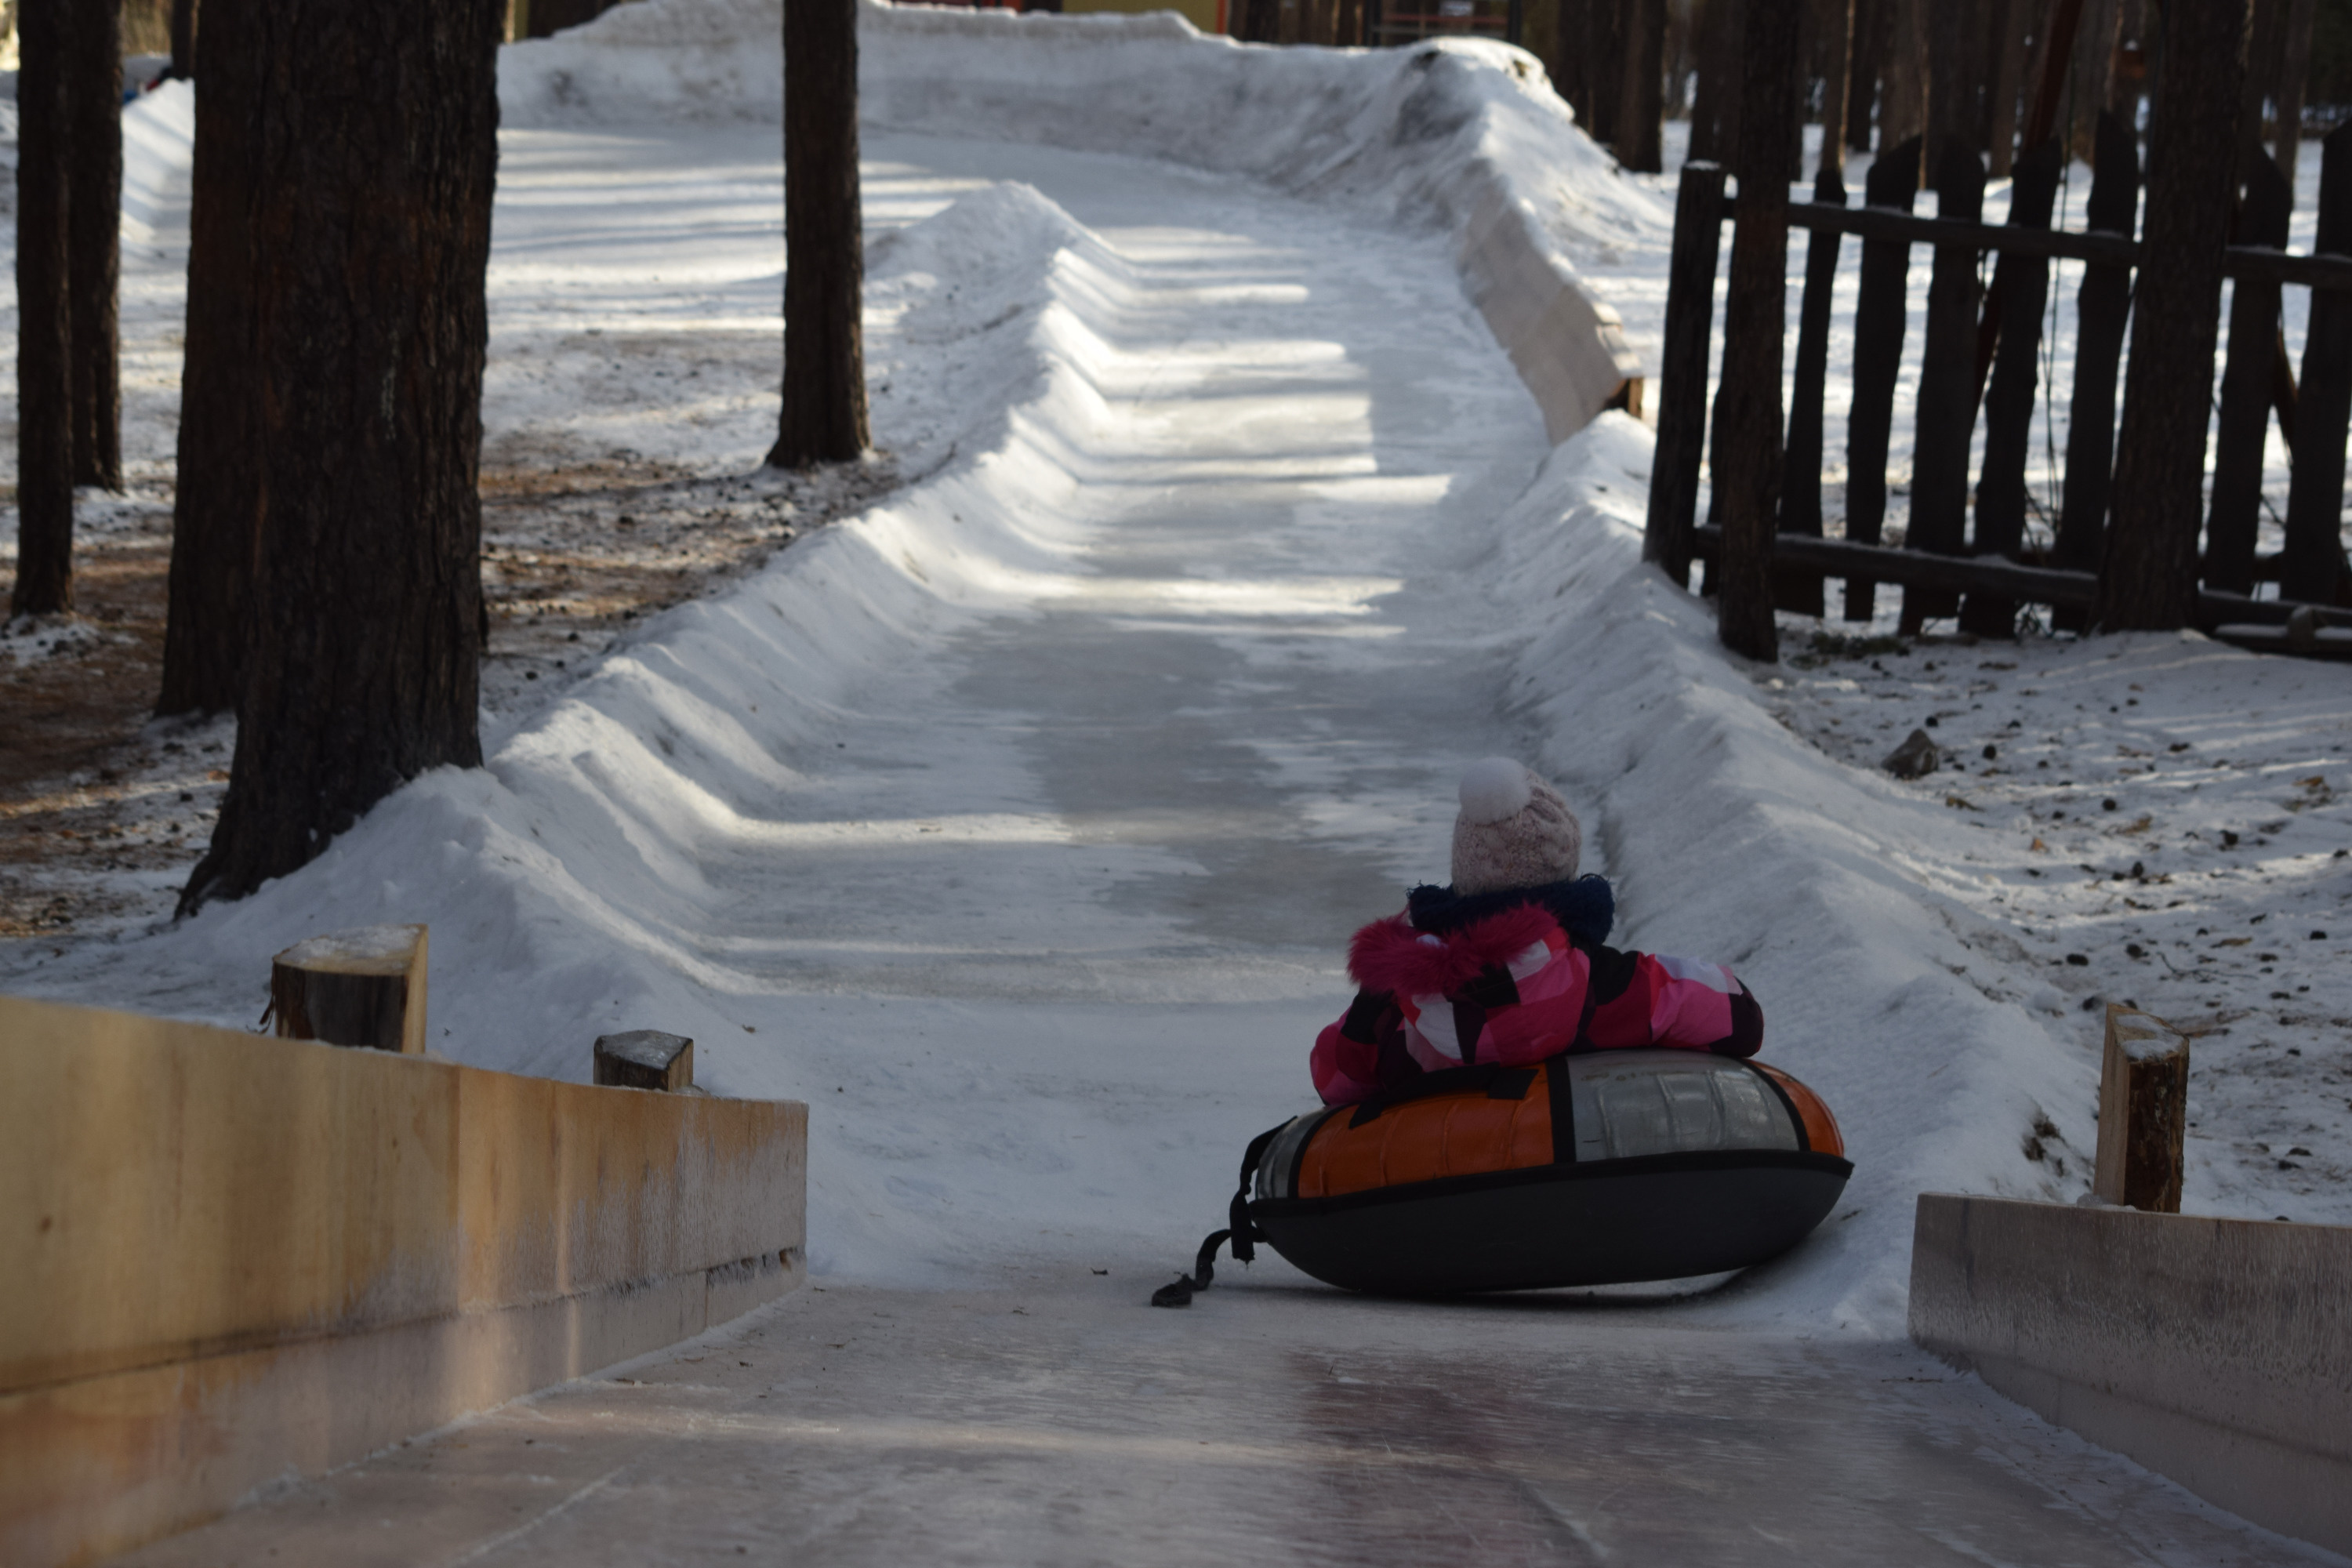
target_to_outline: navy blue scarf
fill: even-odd
[[[1613,894],[1608,880],[1594,873],[1583,877],[1535,887],[1466,895],[1456,894],[1450,887],[1425,885],[1413,888],[1407,896],[1410,921],[1417,931],[1440,934],[1457,930],[1486,918],[1531,902],[1546,909],[1572,938],[1598,945],[1605,942],[1613,922]]]

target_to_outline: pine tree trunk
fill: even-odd
[[[2118,0],[2086,0],[2081,16],[2071,63],[2072,80],[2065,111],[2070,114],[2069,144],[2074,157],[2088,160],[2095,154],[2098,116],[2107,102],[2112,76],[2113,59],[2120,37],[2121,16]]]
[[[1748,0],[1706,0],[1698,43],[1698,83],[1694,104],[1689,157],[1695,161],[1737,162],[1739,103],[1743,79],[1742,40]]]
[[[1878,146],[1885,150],[1927,132],[1928,85],[1926,58],[1926,23],[1922,12],[1927,0],[1887,0],[1887,38],[1883,64]],[[1922,168],[1934,167],[1923,159]]]
[[[2289,0],[2277,101],[2277,133],[2273,156],[2291,190],[2294,187],[2308,70],[2312,51],[2315,17],[2315,0]]]
[[[69,199],[68,216],[75,482],[118,490],[121,486],[119,327],[120,216],[122,163],[121,115],[122,88],[120,0],[77,0],[67,7],[66,78]]]
[[[68,291],[69,192],[66,36],[68,14],[81,0],[23,0],[16,20],[21,65],[17,83],[18,137],[16,276],[18,305],[19,546],[10,614],[57,614],[72,608],[73,451],[71,333]]]
[[[190,250],[168,608],[158,714],[218,712],[236,708],[249,625],[248,590],[257,543],[262,479],[258,423],[263,392],[255,343],[254,170],[261,134],[262,47],[251,0],[215,0],[205,15],[209,64],[196,106]]]
[[[862,216],[858,166],[856,0],[784,0],[785,93],[784,157],[786,249],[784,374],[778,439],[765,460],[771,467],[792,468],[856,458],[869,445],[867,402],[862,355]]]
[[[1777,634],[1769,571],[1781,476],[1781,384],[1787,281],[1787,203],[1794,169],[1787,129],[1796,113],[1800,0],[1747,0],[1738,175],[1739,199],[1727,290],[1724,358],[1717,398],[1717,454],[1712,475],[1725,529],[1718,559],[1718,634],[1725,646],[1752,659],[1777,661]]]
[[[1665,0],[1629,0],[1624,52],[1624,74],[1619,98],[1615,155],[1627,171],[1656,174],[1663,169],[1664,56],[1666,13]]]
[[[1885,49],[1886,17],[1890,0],[1854,0],[1848,90],[1846,103],[1846,144],[1849,151],[1867,152],[1874,145],[1894,145],[1890,142],[1874,142],[1873,132],[1879,98],[1878,83]]]
[[[171,0],[170,32],[172,61],[169,73],[173,79],[192,81],[194,78],[195,39],[199,0]]]
[[[1624,74],[1625,13],[1629,0],[1593,0],[1589,8],[1591,25],[1592,117],[1591,132],[1596,140],[1613,146],[1620,133],[1618,112]]]
[[[1854,0],[1830,0],[1825,12],[1822,55],[1823,68],[1822,134],[1817,174],[1843,174],[1847,142],[1849,99],[1852,82],[1851,58],[1854,35]]]
[[[2176,628],[2194,619],[2206,436],[2211,409],[2222,257],[2236,186],[2234,134],[2244,67],[2246,0],[2204,0],[2168,7],[2163,42],[2166,62],[2150,132],[2142,252],[2152,261],[2139,269],[2133,305],[2133,327],[2112,492],[2111,524],[2093,614],[2093,623],[2105,630]]]
[[[1932,179],[1943,169],[1948,148],[1956,146],[1980,158],[1982,80],[1978,58],[1985,30],[1977,5],[1959,0],[1935,0],[1925,8],[1927,20],[1927,49],[1930,83],[1927,90],[1926,161]]]
[[[487,331],[485,286],[497,145],[496,50],[503,27],[504,0],[440,0],[433,5],[318,6],[300,0],[252,0],[261,116],[251,166],[262,510],[249,615],[252,624],[232,777],[216,833],[181,900],[184,913],[212,898],[239,896],[306,863],[385,795],[428,768],[478,764],[480,392]]]

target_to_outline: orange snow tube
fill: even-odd
[[[1390,1294],[1433,1295],[1685,1278],[1744,1268],[1784,1252],[1811,1232],[1835,1204],[1853,1171],[1831,1110],[1811,1089],[1777,1068],[1685,1050],[1616,1050],[1557,1058],[1526,1069],[1485,1066],[1431,1074],[1410,1092],[1303,1115],[1255,1142],[1234,1213],[1237,1239],[1263,1240],[1310,1276],[1347,1289]]]

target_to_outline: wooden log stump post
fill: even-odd
[[[1917,395],[1911,509],[1905,542],[1908,548],[1948,555],[1964,554],[1969,456],[1978,405],[1974,375],[1974,342],[1979,307],[1977,251],[1962,241],[1936,247],[1926,314],[1926,330]],[[1978,154],[1956,137],[1948,137],[1934,168],[1939,218],[1975,224],[1980,216],[1986,174]],[[1960,605],[1952,595],[1911,586],[1905,593],[1899,625],[1906,635],[1917,634],[1927,619],[1956,615]]]
[[[278,1037],[422,1055],[426,1047],[427,928],[421,924],[386,924],[316,936],[279,952],[272,962],[271,1001]]]
[[[1823,454],[1823,406],[1832,310],[1841,238],[1833,230],[1815,228],[1810,236],[1783,467],[1782,491],[1778,524],[1780,534],[1822,537],[1822,471]],[[1773,582],[1774,600],[1780,609],[1819,617],[1824,611],[1822,581],[1816,573],[1783,571],[1776,562]],[[1825,154],[1813,193],[1816,204],[1843,207],[1846,195],[1839,169]],[[1824,149],[1832,144],[1825,131]]]
[[[2245,595],[2253,592],[2264,460],[2273,405],[2282,291],[2276,280],[2241,277],[2234,283],[2221,398],[2204,567],[2205,585]],[[2249,163],[2234,238],[2235,244],[2284,250],[2288,238],[2294,195],[2269,158],[2257,156]]]
[[[693,1039],[654,1030],[637,1030],[597,1037],[593,1050],[593,1081],[596,1085],[677,1092],[693,1089]]]
[[[2100,1096],[2099,1124],[2093,1194],[2102,1201],[2150,1212],[2179,1214],[2182,1191],[2189,1040],[2164,1021],[2123,1005],[2110,1004],[2107,1012]]]

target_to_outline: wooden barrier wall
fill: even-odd
[[[218,1514],[261,1483],[332,1468],[464,1415],[689,1337],[797,1286],[803,1271],[806,1107],[597,1088],[133,1016],[0,998],[0,1561],[19,1568],[86,1562]]]

